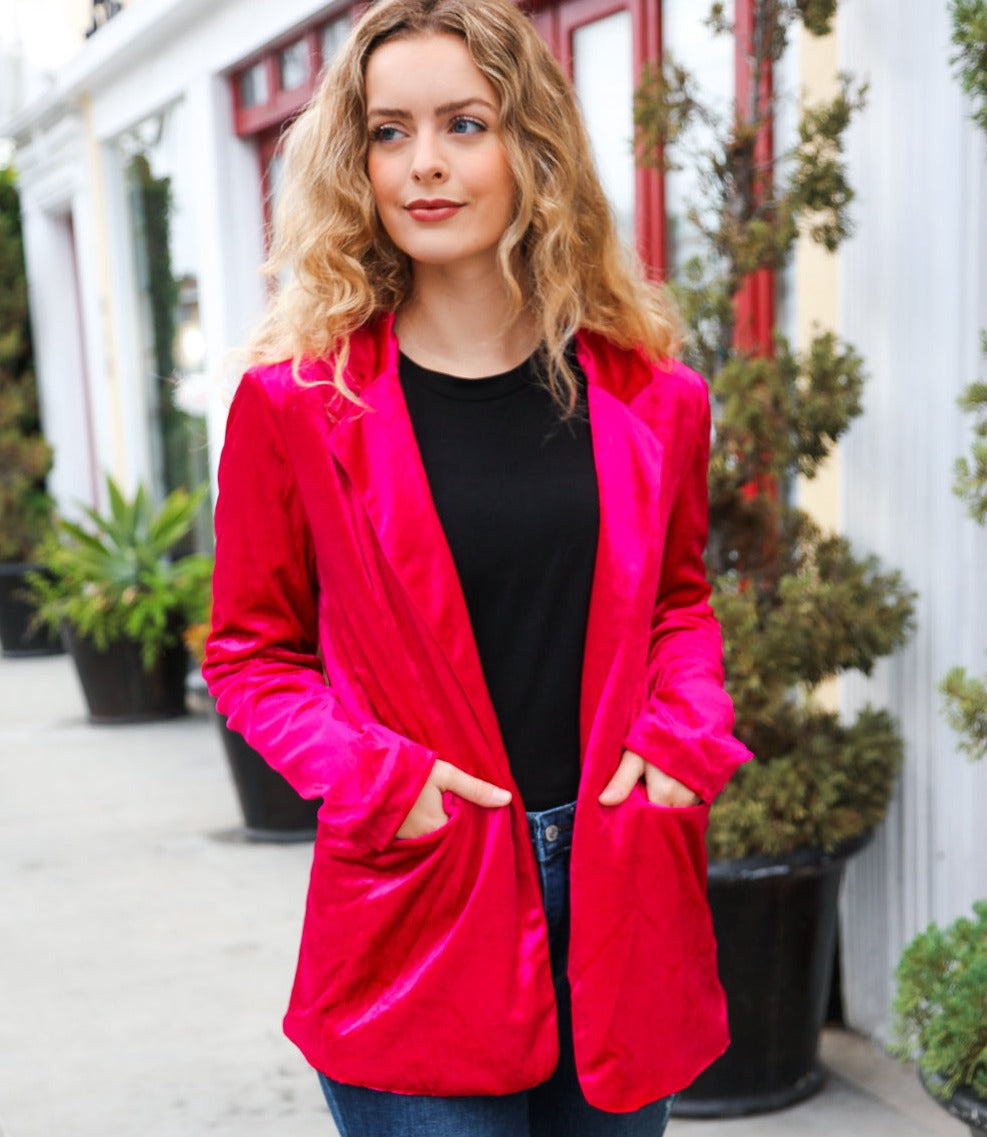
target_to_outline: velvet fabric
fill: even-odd
[[[312,361],[297,383],[287,362],[247,372],[232,403],[220,468],[213,622],[204,671],[219,710],[303,795],[322,798],[299,960],[284,1029],[314,1067],[339,1081],[399,1092],[450,1095],[502,1094],[532,1087],[548,1077],[557,1062],[555,1007],[545,921],[522,800],[488,811],[446,793],[447,825],[411,841],[394,839],[438,756],[498,785],[514,787],[453,562],[435,511],[397,376],[398,349],[390,317],[382,317],[352,338],[347,378],[363,405],[342,400],[329,385],[331,365]],[[731,736],[732,710],[722,685],[721,644],[704,573],[709,414],[705,383],[679,363],[656,367],[592,334],[580,334],[576,345],[585,374],[600,501],[600,534],[587,629],[581,708],[582,769],[572,845],[570,977],[577,1067],[587,1101],[609,1111],[629,1111],[684,1087],[727,1046],[726,1016],[705,889],[707,804],[685,809],[657,808],[637,791],[621,806],[605,808],[596,801],[627,745],[711,801],[748,752]]]

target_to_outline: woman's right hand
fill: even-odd
[[[462,799],[487,808],[498,808],[508,804],[512,798],[510,792],[473,776],[443,760],[437,759],[415,803],[395,835],[398,840],[424,836],[439,829],[447,823],[448,819],[443,807],[442,796],[445,791],[450,791]]]

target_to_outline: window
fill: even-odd
[[[619,232],[627,247],[633,247],[635,240],[635,183],[636,173],[633,144],[633,41],[631,16],[627,8],[574,28],[572,35],[572,75],[574,85],[585,119],[601,181],[613,208]]]
[[[666,47],[680,61],[700,74],[705,87],[728,101],[734,90],[733,48],[726,40],[714,38],[705,25],[707,6],[688,0],[550,0],[535,7],[532,19],[570,76],[580,98],[601,179],[609,197],[623,238],[636,246],[638,254],[657,276],[665,277],[681,262],[695,238],[686,221],[687,206],[698,187],[688,174],[663,177],[658,171],[636,165],[633,150],[633,93],[646,63],[659,58]],[[726,16],[733,6],[728,0]]]
[[[351,22],[349,14],[345,14],[318,24],[289,40],[266,49],[262,56],[249,61],[237,68],[232,77],[235,130],[240,137],[255,136],[272,127],[282,126],[304,107],[313,94],[324,66],[333,58],[347,32]]]
[[[347,15],[335,19],[324,26],[320,34],[321,46],[321,62],[324,69],[335,57],[339,50],[350,26],[350,19]]]
[[[294,91],[305,86],[309,78],[310,72],[310,45],[306,39],[302,39],[281,50],[278,54],[278,69],[279,89],[283,92]]]
[[[661,178],[655,170],[636,166],[633,151],[632,98],[645,62],[660,55],[660,4],[658,0],[536,0],[531,4],[535,24],[573,82],[582,104],[600,176],[612,204],[620,232],[658,276],[663,274],[665,265]]]
[[[208,479],[204,400],[191,397],[192,387],[202,391],[206,354],[199,315],[198,278],[199,238],[191,195],[194,191],[186,159],[190,125],[185,104],[179,101],[149,117],[116,139],[115,148],[126,193],[136,328],[132,364],[140,376],[150,467],[150,493],[159,500],[180,485],[190,489]],[[199,513],[195,530],[185,542],[184,550],[211,548],[211,514],[207,506]]]
[[[286,126],[305,106],[315,91],[321,73],[336,55],[351,25],[351,16],[347,12],[316,24],[287,42],[272,46],[260,57],[240,66],[231,77],[235,128],[238,136],[253,138],[257,146],[266,235],[266,246],[270,247],[281,174],[281,137]]]
[[[253,108],[264,104],[268,99],[268,92],[267,71],[264,63],[260,62],[250,67],[240,74],[237,81],[240,106],[245,109]]]
[[[713,36],[697,14],[695,0],[663,0],[662,50],[697,77],[716,114],[726,118],[731,114],[734,94],[734,44],[727,36]],[[704,213],[701,188],[695,167],[685,163],[683,169],[671,171],[665,175],[665,264],[669,275],[674,275],[698,249],[699,233],[688,217],[690,208]],[[705,149],[712,140],[710,129],[697,122],[693,125],[692,142],[697,150]],[[733,3],[727,3],[724,17],[733,20]]]

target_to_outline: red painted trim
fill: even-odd
[[[636,242],[639,255],[649,274],[655,279],[666,279],[668,270],[665,213],[665,192],[664,177],[657,167],[636,166]],[[632,15],[634,31],[634,84],[636,89],[647,65],[662,60],[662,26],[660,5],[647,0],[632,0]]]
[[[573,76],[572,36],[579,28],[622,11],[630,11],[632,28],[634,86],[640,81],[646,63],[661,58],[661,23],[660,6],[653,0],[561,0],[560,3],[543,5],[533,12],[534,22],[556,56],[567,75]],[[666,259],[664,213],[664,187],[662,175],[657,169],[637,167],[635,174],[635,236],[638,253],[651,275],[662,278],[666,271]]]
[[[273,93],[265,103],[247,108],[239,108],[235,124],[236,134],[241,137],[257,134],[271,127],[284,123],[304,109],[314,93],[318,83],[318,73],[310,73],[308,79],[299,87],[286,91],[278,89],[278,59],[276,53],[265,59],[265,69],[267,73],[269,88]],[[234,87],[238,94],[238,84],[234,79]]]
[[[234,128],[238,138],[255,135],[283,123],[301,111],[311,98],[317,88],[322,68],[321,45],[321,32],[327,25],[348,12],[355,18],[362,5],[336,5],[306,28],[297,28],[265,46],[263,50],[242,61],[229,75],[229,82],[233,93],[234,115]],[[309,62],[309,74],[305,83],[289,91],[281,90],[278,63],[278,52],[304,38],[308,46]],[[264,62],[268,85],[268,98],[264,103],[247,108],[240,104],[239,77],[259,62]]]
[[[775,277],[773,271],[762,269],[749,276],[735,300],[735,346],[742,351],[769,356],[774,353],[773,336],[775,320]],[[768,66],[758,78],[752,74],[751,53],[755,0],[736,0],[735,90],[738,112],[746,118],[770,105],[773,91],[773,76]],[[774,142],[770,116],[758,137],[755,149],[755,161],[764,172],[762,186],[763,192],[770,192]],[[756,105],[754,101],[754,82],[757,86]]]
[[[528,5],[521,6],[528,11],[533,25],[542,37],[554,55],[558,58],[559,50],[558,5],[547,5],[536,10],[532,11]]]
[[[628,9],[632,5],[628,0],[563,0],[557,5],[559,44],[556,54],[566,74],[572,77],[573,71],[572,38],[575,31],[584,26]]]

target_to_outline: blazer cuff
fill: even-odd
[[[638,719],[625,738],[624,747],[636,753],[697,793],[703,802],[710,804],[722,790],[737,768],[752,757],[746,746],[729,734],[687,724],[676,719],[664,709],[651,708]]]

